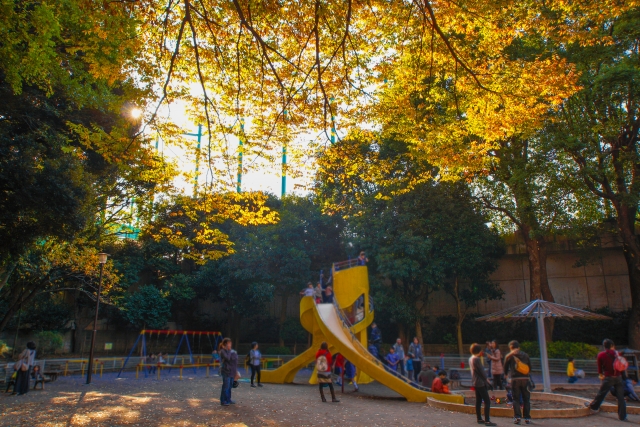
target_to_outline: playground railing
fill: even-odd
[[[462,373],[466,373],[470,376],[467,356],[445,355],[444,357],[440,356],[427,356],[422,359],[431,365],[448,371],[452,369],[458,370]],[[574,360],[576,369],[582,369],[588,375],[597,375],[597,364],[594,358],[593,360]],[[566,374],[567,363],[567,359],[549,359],[549,366],[551,374]],[[531,357],[531,370],[534,372],[541,372],[541,363],[539,358]],[[485,357],[485,365],[488,369],[487,359]]]
[[[333,271],[341,271],[350,268],[358,266],[358,260],[357,258],[355,259],[351,259],[344,261],[333,263]]]
[[[349,332],[353,346],[359,347],[363,355],[371,362],[382,368],[389,373],[397,377],[403,381],[416,388],[425,391],[429,390],[421,385],[387,366],[369,352],[355,335],[352,330],[353,325],[349,322],[348,318],[343,311],[338,305],[334,299],[334,306],[345,330]]]

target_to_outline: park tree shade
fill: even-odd
[[[494,283],[489,280],[489,274],[496,269],[498,259],[503,253],[502,244],[497,233],[486,226],[486,219],[475,207],[468,188],[463,183],[426,183],[415,187],[410,192],[392,197],[381,207],[371,212],[358,224],[356,233],[362,236],[360,242],[375,262],[375,272],[390,282],[392,293],[402,300],[412,320],[418,337],[422,339],[422,323],[428,314],[429,295],[434,291],[443,290],[455,299],[457,310],[456,332],[459,350],[462,355],[462,325],[468,310],[473,308],[478,301],[501,298],[503,291]]]
[[[605,214],[615,219],[629,273],[632,301],[632,307],[629,328],[629,345],[633,348],[640,348],[640,237],[638,233],[638,210],[640,199],[640,77],[638,44],[640,20],[640,14],[637,8],[601,25],[593,26],[594,41],[589,44],[572,43],[567,46],[565,56],[576,68],[580,75],[582,90],[565,101],[557,113],[552,142],[557,149],[564,150],[575,163],[584,186],[600,199]]]
[[[21,257],[9,283],[3,290],[3,299],[6,304],[6,310],[0,318],[0,331],[4,329],[21,307],[25,308],[41,293],[53,294],[64,291],[87,295],[93,299],[97,284],[99,266],[98,259],[98,251],[89,245],[81,245],[76,242],[60,242],[52,239],[31,249],[27,254]],[[105,267],[103,281],[103,297],[117,286],[119,279],[118,275],[113,269],[112,263],[108,262]]]
[[[501,298],[502,290],[488,279],[503,251],[498,234],[486,226],[487,219],[479,212],[465,183],[437,182],[429,178],[438,171],[416,156],[405,141],[398,139],[370,139],[374,134],[354,134],[352,139],[346,139],[335,145],[319,161],[316,191],[328,212],[339,213],[349,219],[345,235],[365,249],[372,260],[369,264],[371,270],[391,286],[377,286],[376,305],[401,324],[415,328],[417,337],[422,340],[422,323],[426,316],[429,296],[433,291],[444,290],[454,298],[458,307],[457,336],[461,346],[461,326],[468,309],[481,300]]]
[[[147,328],[163,328],[169,319],[171,312],[171,303],[163,296],[161,291],[155,287],[150,285],[143,285],[138,291],[127,296],[125,304],[125,315],[132,324],[142,329]]]
[[[497,147],[488,153],[487,168],[476,175],[473,182],[474,194],[482,203],[494,225],[500,232],[507,234],[514,230],[522,237],[528,257],[530,300],[542,299],[554,302],[547,275],[547,238],[557,234],[571,235],[600,219],[591,215],[576,215],[575,213],[596,212],[600,210],[598,201],[587,191],[581,191],[576,168],[571,159],[563,152],[553,148],[547,141],[549,129],[545,128],[530,138],[513,138],[501,141]],[[545,318],[547,340],[552,341],[554,318]]]
[[[281,331],[286,320],[287,302],[291,295],[296,295],[307,282],[318,280],[318,270],[327,270],[333,260],[343,256],[340,244],[342,220],[322,215],[318,204],[310,197],[288,196],[283,199],[270,198],[266,205],[278,213],[279,220],[276,224],[242,227],[228,223],[225,227],[234,243],[234,253],[228,257],[206,265],[196,277],[197,287],[209,289],[212,297],[226,302],[229,318],[230,336],[237,337],[239,333],[238,327],[242,318],[255,316],[263,304],[275,298],[280,298],[281,310],[279,316],[279,327]],[[281,341],[286,334],[280,334]]]
[[[121,217],[123,200],[136,195],[141,202],[161,184],[168,182],[162,160],[154,156],[150,147],[141,144],[143,138],[135,138],[136,126],[127,116],[128,106],[133,98],[143,104],[149,92],[134,84],[129,73],[137,71],[134,63],[136,23],[126,10],[115,4],[98,5],[65,0],[45,4],[19,5],[4,1],[0,21],[0,36],[4,41],[0,49],[0,95],[3,101],[0,107],[0,218],[0,289],[8,299],[5,287],[23,257],[46,241],[58,239],[59,243],[86,246],[88,241],[96,243],[112,232],[113,219]]]

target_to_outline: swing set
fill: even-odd
[[[214,363],[201,364],[202,350],[202,335],[206,336],[211,348],[211,352],[217,349],[218,343],[222,340],[222,336],[221,332],[203,331],[154,330],[143,329],[138,336],[119,372],[118,377],[121,375],[133,353],[139,348],[142,355],[140,363],[136,367],[136,379],[138,376],[138,372],[141,368],[147,378],[148,375],[146,367],[157,369],[159,379],[161,368],[168,368],[170,373],[171,367],[178,367],[180,370],[180,377],[182,380],[182,368],[193,368],[195,374],[197,367],[207,367],[207,374],[210,366]],[[156,344],[159,344],[160,337],[164,334],[166,342],[166,338],[180,336],[179,342],[176,348],[172,364],[166,364],[157,363],[153,364],[146,363],[148,352],[147,345],[152,343],[153,334],[157,335]],[[188,352],[189,360],[189,364],[184,364],[182,357],[180,364],[176,363],[178,359],[183,343],[186,344],[186,348]],[[198,358],[198,363],[195,363],[189,336],[191,336],[194,347],[196,343],[196,335],[198,338],[198,351],[200,352]]]

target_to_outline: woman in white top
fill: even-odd
[[[29,389],[29,384],[30,372],[35,363],[36,347],[35,343],[31,341],[27,343],[27,347],[19,356],[18,361],[14,364],[14,368],[17,372],[16,382],[13,394],[23,395],[27,393]]]
[[[254,341],[251,345],[251,349],[249,353],[249,364],[251,371],[251,387],[256,387],[254,383],[254,379],[257,375],[257,387],[261,387],[262,387],[261,380],[261,362],[262,356],[258,348],[258,343]]]

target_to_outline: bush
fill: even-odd
[[[56,350],[62,349],[64,343],[64,339],[62,334],[58,332],[52,331],[43,331],[36,334],[38,345],[38,349],[42,354],[49,353],[55,353]]]
[[[291,350],[287,347],[270,347],[263,353],[266,355],[289,355],[291,354]]]
[[[554,359],[565,359],[569,357],[573,357],[577,359],[594,359],[597,355],[599,351],[598,347],[589,344],[583,343],[561,341],[547,342],[547,349],[548,357]],[[532,357],[540,357],[540,352],[538,342],[529,341],[521,343],[521,349]]]

